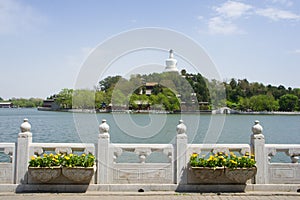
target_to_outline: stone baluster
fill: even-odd
[[[266,152],[268,156],[267,159],[268,157],[268,163],[270,163],[273,156],[274,157],[277,153],[277,152],[276,148],[268,148],[268,152]]]
[[[189,161],[187,153],[187,146],[188,138],[186,133],[186,129],[187,129],[184,123],[183,124],[183,120],[179,120],[179,123],[176,128],[177,132],[175,153],[176,157],[176,166],[175,164],[176,170],[175,168],[176,173],[176,177],[175,179],[177,184],[187,184],[187,165]]]
[[[255,155],[256,164],[257,168],[257,174],[256,174],[254,182],[257,184],[263,184],[267,183],[268,177],[267,165],[268,161],[268,155],[266,154],[265,145],[265,139],[263,133],[262,135],[263,128],[259,123],[259,122],[260,121],[256,120],[254,125],[252,126],[252,130],[253,134],[251,136],[251,153]]]
[[[299,156],[296,156],[294,155],[290,157],[293,164],[294,163],[298,163],[299,159]]]
[[[107,124],[105,119],[103,119],[101,124],[99,126],[98,145],[97,158],[97,183],[100,184],[106,184],[110,182],[109,179],[111,178],[109,172],[109,167],[110,161],[113,161],[113,155],[110,160],[110,153],[109,149],[110,141],[109,129],[109,125]]]
[[[137,148],[133,151],[139,156],[140,162],[141,163],[145,163],[147,156],[149,156],[152,152],[150,148]]]
[[[288,156],[290,156],[292,164],[293,163],[298,163],[299,159],[300,149],[296,148],[290,148],[286,150],[285,154]]]
[[[23,123],[22,123],[20,127],[21,131],[18,135],[17,146],[17,151],[16,155],[17,159],[16,166],[16,184],[26,184],[27,182],[27,173],[29,158],[29,147],[31,142],[32,144],[32,133],[30,132],[31,128],[31,126],[27,119],[25,118]]]

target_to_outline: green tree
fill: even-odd
[[[185,71],[187,70],[183,69],[181,71],[181,75],[184,76],[185,76],[187,72]]]
[[[107,106],[105,100],[105,95],[104,91],[96,91],[95,94],[95,107],[98,109],[102,109],[104,105]]]
[[[250,105],[250,109],[254,111],[274,111],[278,110],[278,103],[274,98],[273,96],[265,95],[255,95],[257,96],[252,96],[249,103]]]
[[[60,106],[60,108],[67,109],[73,108],[72,107],[72,103],[73,89],[68,89],[66,88],[62,89],[59,93],[59,94],[53,96],[55,96],[55,100]]]
[[[250,108],[250,99],[248,98],[243,98],[242,96],[239,100],[237,107],[238,110],[244,111],[248,111]]]
[[[294,111],[298,108],[299,98],[295,95],[291,94],[287,94],[285,95],[284,95],[279,98],[279,102],[280,110],[283,111]]]
[[[276,88],[277,89],[273,91],[273,97],[274,95],[275,99],[278,99],[282,96],[288,93],[287,92],[287,91],[284,86],[280,85]]]
[[[300,98],[300,88],[295,88],[292,90],[292,94],[296,95],[298,98],[299,100]]]
[[[38,98],[32,98],[28,99],[22,98],[13,98],[9,100],[13,103],[14,106],[20,107],[24,107],[28,108],[33,107],[37,107],[42,105],[43,100]]]
[[[102,91],[108,91],[110,89],[114,88],[114,87],[122,77],[118,75],[116,76],[109,76],[106,78],[100,81],[99,84]]]
[[[127,99],[126,97],[122,91],[118,89],[114,89],[112,94],[112,98],[111,101],[113,106],[124,106],[125,104],[125,107],[127,103]]]
[[[74,90],[73,95],[73,108],[80,109],[94,109],[95,107],[95,92],[93,90],[81,89],[77,89],[79,90]]]

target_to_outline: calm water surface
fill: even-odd
[[[264,128],[264,133],[267,143],[300,144],[300,115],[229,115],[225,116],[219,115],[164,115],[158,114],[154,115],[142,114],[136,114],[132,115],[124,114],[95,114],[79,113],[75,114],[62,112],[56,112],[38,111],[35,109],[0,109],[0,142],[16,142],[18,133],[21,132],[19,128],[24,118],[28,118],[32,126],[33,142],[90,142],[97,143],[98,127],[102,119],[105,118],[110,126],[111,141],[115,143],[173,143],[176,135],[176,127],[179,119],[183,118],[188,129],[189,142],[196,143],[203,143],[206,137],[213,135],[214,140],[218,143],[249,143],[251,130],[254,120],[259,120]],[[129,115],[132,124],[126,126],[126,119]],[[220,135],[217,129],[221,130]],[[150,123],[155,121],[154,125]],[[221,122],[225,120],[224,124]],[[210,124],[213,120],[215,122]]]

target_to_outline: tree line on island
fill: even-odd
[[[146,75],[139,75],[141,74],[131,75],[129,79],[119,76],[109,76],[99,82],[99,83],[93,90],[85,89],[63,89],[57,94],[50,95],[47,99],[53,99],[60,109],[90,109],[105,110],[109,109],[120,110],[128,109],[129,110],[161,110],[173,112],[176,111],[211,110],[226,106],[232,109],[242,111],[300,111],[300,106],[299,102],[300,96],[300,88],[286,88],[282,85],[277,86],[267,85],[256,82],[249,83],[247,79],[232,79],[228,81],[221,82],[216,80],[208,80],[200,74],[187,73],[186,70],[182,70],[181,74],[168,72],[162,73],[154,73]],[[16,99],[14,98],[9,100],[16,106],[25,107],[36,107],[42,105],[42,100],[33,98],[29,99]]]

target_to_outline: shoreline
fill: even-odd
[[[50,108],[38,107],[37,110],[40,111],[49,111],[60,112],[81,113],[106,113],[127,114],[207,114],[222,115],[226,114],[231,115],[300,115],[299,111],[290,112],[286,111],[267,111],[251,112],[247,112],[237,111],[229,113],[223,113],[213,112],[216,110],[207,110],[187,111],[176,111],[174,112],[170,111],[150,110],[135,110],[137,111],[129,110],[103,110],[83,109],[62,109],[54,110]]]

